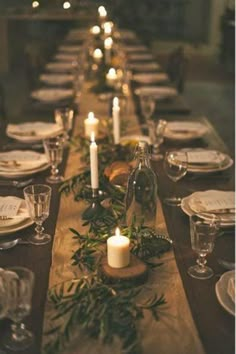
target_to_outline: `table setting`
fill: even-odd
[[[141,353],[156,354],[156,347],[161,354],[212,354],[221,354],[227,345],[227,354],[232,354],[233,338],[232,332],[235,313],[235,270],[227,271],[219,260],[225,260],[218,245],[217,256],[214,251],[219,241],[223,242],[226,234],[234,241],[235,211],[235,195],[230,181],[222,191],[217,184],[208,191],[197,179],[193,181],[194,192],[189,195],[187,179],[198,174],[210,179],[212,174],[231,170],[234,161],[215,139],[215,131],[199,117],[189,117],[184,99],[172,85],[152,86],[151,83],[164,82],[168,77],[165,72],[144,73],[145,66],[154,71],[159,67],[144,44],[131,45],[138,37],[132,30],[121,30],[107,21],[107,12],[100,5],[98,12],[99,33],[93,34],[90,28],[75,28],[69,31],[66,38],[80,38],[81,32],[85,44],[104,53],[99,60],[87,51],[87,67],[78,62],[78,70],[85,73],[83,83],[78,89],[80,110],[75,114],[68,103],[63,110],[57,103],[63,99],[75,99],[73,90],[40,87],[29,95],[43,104],[52,103],[54,124],[41,121],[7,125],[7,136],[26,143],[43,142],[44,153],[27,150],[14,150],[0,153],[0,180],[17,187],[20,178],[26,177],[25,183],[14,189],[16,195],[0,197],[0,236],[2,240],[0,271],[0,294],[9,292],[17,276],[19,287],[27,273],[29,297],[25,296],[30,314],[31,305],[30,298],[33,286],[33,273],[12,270],[13,274],[7,273],[8,254],[17,259],[18,254],[26,258],[33,254],[28,267],[35,272],[35,286],[40,297],[39,306],[33,294],[32,316],[33,330],[45,353],[75,353],[79,349],[81,354],[106,353]],[[79,51],[82,46],[66,45],[64,41],[55,54],[58,62],[48,64],[45,68],[51,67],[53,73],[40,75],[39,80],[44,83],[61,83],[71,77],[61,55],[69,56]],[[128,67],[139,72],[130,77],[126,71],[126,62],[119,61],[117,51],[122,47],[128,55]],[[109,56],[106,47],[97,48],[98,38],[103,45],[109,34],[117,46],[109,48]],[[36,354],[42,349],[29,340],[24,346]],[[7,307],[0,316],[14,321],[14,315]],[[181,99],[180,109],[173,111],[170,104]],[[54,74],[55,64],[60,64],[59,75]],[[165,115],[160,115],[162,102],[166,107]],[[12,243],[3,246],[9,233]],[[129,109],[122,109],[122,96]],[[186,116],[175,117],[182,110]],[[26,238],[22,237],[20,230],[25,230]],[[27,243],[27,247],[20,247],[21,241]],[[105,28],[112,28],[107,35]],[[106,95],[106,99],[101,99],[101,94]],[[91,70],[96,63],[96,70]]]

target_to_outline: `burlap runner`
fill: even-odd
[[[149,314],[141,321],[140,331],[144,354],[205,354],[195,326],[184,291],[182,281],[176,263],[173,251],[170,251],[163,256],[161,260],[164,264],[155,271],[150,272],[149,280],[145,287],[155,289],[158,294],[164,294],[168,304],[163,307],[160,314],[160,319],[157,323]],[[71,257],[77,246],[76,241],[72,240],[72,235],[68,228],[74,228],[81,232],[83,229],[81,217],[81,213],[85,208],[85,203],[81,202],[74,202],[72,194],[68,197],[62,196],[54,240],[52,255],[52,264],[50,272],[49,289],[55,285],[74,277],[78,270],[71,266]],[[73,342],[65,353],[84,354],[111,354],[111,349],[113,354],[120,353],[120,347],[118,343],[110,348],[87,338],[78,331],[78,338]],[[75,133],[80,129],[84,119],[87,115],[89,111],[94,111],[97,118],[105,118],[108,114],[108,105],[98,100],[96,96],[88,92],[88,88],[86,84],[81,99],[81,104],[80,115],[77,119]],[[69,155],[65,176],[68,177],[76,174],[81,167],[79,154],[71,151]],[[128,129],[129,133],[138,133],[139,131],[137,120],[134,114],[134,110],[131,99],[129,102],[129,113],[128,117],[130,124]],[[158,204],[158,229],[163,233],[167,234],[166,226],[160,202]],[[48,300],[46,304],[44,320],[44,330],[48,330],[51,325],[48,320],[51,310],[50,303]],[[46,338],[42,341],[46,343]]]

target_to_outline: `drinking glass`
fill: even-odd
[[[164,132],[168,121],[161,119],[157,121],[151,121],[151,119],[148,123],[149,134],[152,144],[152,150],[151,159],[157,161],[162,160],[164,156],[161,154],[160,153],[159,148],[162,143],[163,143],[164,139]]]
[[[197,253],[198,257],[196,263],[196,265],[192,266],[188,269],[188,274],[192,277],[199,279],[208,279],[214,275],[213,271],[210,267],[206,266],[206,256],[213,251],[215,238],[219,229],[219,219],[217,216],[210,214],[201,214],[195,215],[190,216],[190,227],[191,245],[193,250]]]
[[[150,96],[141,95],[140,100],[140,102],[142,114],[146,120],[147,122],[150,119],[155,109],[155,105],[156,105],[154,97]]]
[[[174,187],[173,196],[164,198],[164,203],[171,206],[179,206],[181,203],[181,198],[175,195],[176,182],[186,175],[187,171],[188,163],[188,157],[187,152],[173,151],[169,151],[165,153],[164,165],[164,169],[167,175],[174,182]]]
[[[64,132],[65,132],[65,141],[69,140],[69,132],[72,128],[73,121],[73,117],[74,113],[72,109],[68,107],[65,107],[61,108],[55,109],[54,115],[56,123],[62,127]]]
[[[31,310],[31,304],[34,281],[34,275],[32,271],[26,268],[22,267],[12,267],[5,271],[3,276],[6,284],[7,290],[7,294],[9,306],[8,307],[7,317],[13,321],[11,325],[11,331],[4,339],[4,346],[14,351],[19,351],[24,349],[32,345],[34,339],[34,335],[28,329],[27,331],[25,324],[21,321],[29,314]]]
[[[8,308],[8,300],[6,283],[4,280],[4,276],[3,278],[4,272],[5,272],[3,268],[0,268],[0,320],[6,316]],[[0,352],[1,354],[1,350]]]
[[[61,163],[63,155],[64,139],[61,135],[56,137],[48,138],[43,141],[44,148],[48,159],[51,165],[51,175],[45,179],[47,182],[53,184],[62,182],[65,178],[63,176],[59,175],[58,165]]]
[[[36,224],[36,229],[35,227],[36,234],[29,238],[29,242],[36,245],[42,245],[47,243],[51,241],[51,235],[43,233],[44,229],[42,225],[44,221],[48,218],[49,214],[50,203],[51,197],[51,193],[52,189],[49,186],[41,184],[35,184],[24,188],[23,192],[29,214],[31,218]]]

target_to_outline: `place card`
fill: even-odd
[[[4,198],[0,199],[0,216],[5,216],[11,218],[17,215],[19,209],[22,201],[21,200],[9,197],[10,198]]]

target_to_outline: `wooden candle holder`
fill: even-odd
[[[134,285],[135,286],[140,285],[146,282],[148,275],[148,268],[146,264],[138,258],[135,256],[131,254],[130,257],[130,263],[127,267],[121,268],[113,268],[108,265],[107,260],[107,256],[105,256],[101,259],[100,270],[104,277],[107,282],[112,284],[120,282],[121,283],[133,283]]]

